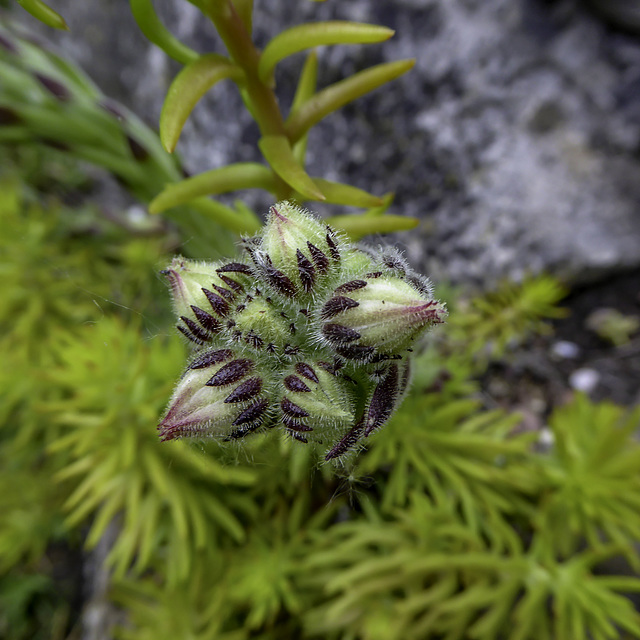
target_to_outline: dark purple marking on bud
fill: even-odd
[[[275,353],[276,351],[276,345],[273,343],[268,343],[266,347],[266,351],[270,353]]]
[[[300,434],[294,431],[290,431],[289,434],[290,435],[299,442],[307,444],[308,443],[308,439]]]
[[[310,313],[308,309],[302,308],[303,309],[299,309],[299,313],[300,313],[306,317],[309,317]]]
[[[329,247],[331,255],[335,262],[339,262],[341,257],[337,246],[333,238],[333,234],[329,228],[326,235],[326,241]]]
[[[236,312],[239,313],[245,310],[246,309],[246,305],[245,304],[241,304],[236,307]]]
[[[258,394],[259,394],[262,388],[262,380],[258,377],[252,377],[243,382],[225,398],[224,403],[233,403],[242,402],[252,398]]]
[[[20,116],[13,110],[7,107],[0,106],[0,126],[4,126],[20,124],[21,120]]]
[[[405,262],[400,257],[393,255],[384,255],[382,258],[382,262],[386,267],[394,270],[399,272],[403,275],[405,274],[407,266]]]
[[[239,247],[248,253],[253,260],[255,251],[261,246],[262,242],[261,238],[257,237],[246,237],[240,239]]]
[[[398,354],[377,354],[372,358],[370,359],[369,363],[377,363],[385,361],[394,360],[398,360],[402,359],[402,356]]]
[[[253,369],[254,365],[253,360],[246,359],[237,359],[230,362],[221,367],[211,379],[204,384],[207,386],[222,386],[238,382]]]
[[[404,393],[407,389],[410,377],[411,367],[410,362],[407,360],[404,364],[402,371],[400,380],[398,388],[398,394],[400,395]]]
[[[283,413],[288,415],[294,418],[301,418],[308,417],[310,414],[305,410],[294,403],[285,397],[282,400],[280,404]]]
[[[98,106],[112,115],[120,122],[126,122],[127,119],[124,113],[118,104],[110,100],[103,100],[98,103]]]
[[[176,325],[177,330],[181,332],[186,338],[198,345],[202,345],[203,341],[194,336],[187,328],[181,325]]]
[[[282,272],[272,267],[263,267],[262,271],[271,286],[284,296],[289,297],[295,296],[296,290],[294,283]]]
[[[15,44],[4,35],[0,34],[0,46],[8,52],[14,54],[18,53],[18,49]]]
[[[329,460],[334,459],[342,455],[356,444],[360,437],[364,427],[364,416],[332,447],[325,457],[325,460]]]
[[[140,162],[145,161],[150,155],[147,149],[139,142],[134,138],[128,135],[127,134],[126,138],[129,148],[134,159]]]
[[[334,365],[330,363],[323,361],[318,361],[318,363],[317,363],[322,369],[335,376],[336,374],[336,369]]]
[[[418,291],[425,296],[430,297],[434,294],[430,282],[427,278],[421,277],[417,275],[409,274],[411,275],[406,276],[406,281],[414,287]]]
[[[241,412],[236,419],[232,422],[232,426],[238,426],[249,423],[253,423],[262,417],[269,404],[268,400],[264,398],[257,400]],[[235,436],[231,435],[229,436],[232,438]],[[260,425],[258,424],[255,428]]]
[[[213,333],[219,332],[222,328],[221,322],[208,313],[198,307],[194,305],[191,305],[191,308],[195,315],[198,321],[204,329]]]
[[[264,344],[264,340],[251,329],[244,337],[245,342],[251,346],[256,349],[260,349]]]
[[[286,313],[281,311],[280,314],[280,316],[284,319],[288,319],[288,317]],[[270,302],[271,302],[271,300],[270,298],[266,299]]]
[[[332,323],[325,323],[322,329],[322,334],[331,343],[340,345],[355,341],[361,337],[361,334],[349,327],[340,324]]]
[[[312,260],[317,270],[321,275],[325,274],[328,270],[330,265],[329,260],[325,253],[317,247],[308,241],[307,242],[307,246],[309,250]]]
[[[313,288],[315,281],[315,269],[311,261],[297,248],[296,252],[298,271],[301,283],[305,292],[309,292]]]
[[[56,80],[47,76],[35,72],[35,77],[44,88],[59,101],[64,102],[68,101],[71,97],[71,95],[69,91],[63,84]]]
[[[295,345],[287,344],[284,346],[283,353],[288,356],[293,356],[299,353],[300,349],[300,347]]]
[[[235,330],[234,332],[233,330],[231,337],[235,342],[239,342],[242,338],[242,332],[239,330]]]
[[[301,376],[316,383],[319,383],[319,380],[313,368],[309,364],[302,362],[298,362],[294,367],[296,372]]]
[[[311,390],[300,378],[293,374],[284,378],[284,384],[285,388],[291,391],[296,392],[310,392]]]
[[[214,288],[218,294],[228,301],[233,301],[235,297],[234,293],[214,283],[211,283],[212,288]]]
[[[198,324],[189,318],[185,316],[181,316],[180,318],[187,326],[190,332],[199,340],[203,343],[209,341],[210,339],[209,333],[201,328]]]
[[[231,262],[220,267],[216,269],[218,274],[229,272],[235,272],[242,273],[250,275],[251,271],[250,267],[242,263],[236,262]]]
[[[295,431],[308,432],[313,431],[313,428],[309,426],[299,422],[297,419],[287,415],[282,415],[282,422],[287,428]]]
[[[236,440],[252,434],[254,432],[261,426],[261,422],[259,421],[253,424],[248,424],[233,430],[223,441],[227,441]]]
[[[229,312],[230,306],[228,302],[216,294],[206,288],[202,288],[202,290],[213,309],[219,316],[223,317]]]
[[[289,326],[289,330],[292,335],[295,335],[296,331],[296,327],[294,323],[291,323]]]
[[[336,288],[334,292],[338,294],[347,293],[360,289],[366,286],[367,282],[364,280],[353,280],[345,283]]]
[[[365,423],[364,437],[368,436],[374,429],[378,428],[388,420],[395,406],[399,390],[399,370],[398,365],[394,363],[389,366],[385,374],[378,383],[373,392],[369,406]]]
[[[227,328],[231,329],[236,326],[236,321],[232,319],[228,319],[226,324]]]
[[[221,349],[223,350],[208,351],[200,355],[189,365],[189,369],[203,369],[228,360],[233,357],[233,352],[228,349]]]
[[[372,272],[365,274],[365,277],[371,279],[376,279],[382,276],[383,274],[383,272],[379,271],[375,272]]]
[[[357,345],[344,345],[335,347],[336,353],[342,357],[350,360],[363,361],[368,361],[375,351],[373,346]]]
[[[327,320],[342,312],[352,308],[358,307],[359,303],[349,297],[341,296],[336,296],[338,297],[331,298],[323,307],[320,312],[320,318],[323,320]]]
[[[220,278],[226,285],[232,289],[237,293],[241,293],[245,288],[238,282],[227,276],[223,274],[218,274]]]

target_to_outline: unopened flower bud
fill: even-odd
[[[230,349],[211,349],[199,353],[189,366],[176,388],[165,416],[158,427],[162,441],[185,436],[221,436],[233,437],[233,427],[254,428],[260,427],[269,403],[264,394],[263,377],[258,370],[254,361],[244,357]],[[258,403],[261,407],[260,412],[254,409]]]
[[[200,345],[211,342],[213,336],[222,330],[224,320],[232,309],[239,295],[243,293],[249,281],[250,268],[242,263],[210,263],[193,261],[175,257],[168,269],[162,272],[170,281],[174,310],[179,319],[177,327],[186,337],[196,344]]]
[[[341,258],[341,242],[334,232],[314,217],[291,203],[285,202],[272,206],[264,232],[262,242],[255,258],[267,281],[287,297],[308,298],[328,282],[333,282],[338,276]]]
[[[444,321],[445,307],[433,299],[429,280],[415,273],[396,249],[357,247],[345,241],[320,221],[288,202],[274,206],[261,235],[243,240],[244,260],[208,264],[176,258],[164,273],[170,281],[179,330],[199,348],[179,383],[159,428],[162,440],[193,436],[216,436],[227,440],[241,438],[257,430],[277,426],[290,437],[304,443],[312,442],[327,448],[326,459],[340,458],[386,422],[400,403],[408,385],[412,343],[431,325]]]
[[[375,354],[388,354],[399,353],[409,347],[418,335],[431,325],[443,322],[446,312],[444,306],[415,288],[402,278],[384,275],[380,271],[364,275],[361,279],[346,282],[336,288],[333,295],[324,303],[319,311],[321,337],[342,357],[355,360],[367,360]]]
[[[335,431],[334,436],[344,430],[354,420],[354,409],[349,393],[353,383],[337,375],[323,362],[301,362],[285,370],[282,385],[284,390],[280,403],[281,422],[292,437],[305,442],[311,439],[321,441],[327,437],[327,432]]]

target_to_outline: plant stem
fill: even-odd
[[[274,91],[267,85],[260,81],[258,74],[258,66],[260,55],[235,8],[230,0],[206,0],[203,4],[202,9],[212,21],[226,46],[230,56],[234,62],[244,70],[246,81],[246,93],[251,106],[251,112],[263,136],[270,135],[286,135],[283,118]],[[275,194],[279,199],[288,199],[293,193],[293,189],[277,176],[274,176],[276,181]]]

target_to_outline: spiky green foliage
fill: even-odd
[[[157,135],[127,108],[105,97],[81,69],[37,43],[14,24],[0,22],[0,69],[3,79],[0,89],[0,144],[11,150],[44,145],[68,162],[69,158],[76,158],[106,169],[141,202],[148,203],[168,183],[172,183],[182,178],[182,169],[178,160],[164,151]],[[192,198],[188,207],[177,207],[166,215],[178,223],[188,242],[184,250],[193,256],[208,256],[226,251],[238,232],[251,233],[259,228],[259,220],[243,207],[233,210],[203,198]],[[137,224],[151,229],[156,221],[142,220]]]
[[[479,366],[486,366],[487,362],[501,357],[509,347],[513,347],[533,333],[544,334],[550,330],[546,319],[564,317],[564,312],[557,304],[568,293],[556,278],[542,275],[535,277],[526,277],[521,284],[506,282],[502,283],[496,291],[462,302],[458,313],[454,314],[449,331],[450,339],[464,345],[466,351],[481,361]]]
[[[245,442],[191,446],[157,442],[155,426],[185,348],[173,335],[162,283],[152,273],[167,261],[161,237],[139,237],[101,221],[95,212],[40,207],[11,179],[0,190],[0,266],[2,350],[0,421],[0,570],[0,631],[11,640],[35,638],[44,626],[63,637],[75,615],[63,599],[49,562],[52,546],[78,550],[113,537],[108,562],[113,571],[109,599],[122,610],[122,625],[109,633],[128,640],[194,637],[204,639],[359,638],[377,640],[436,637],[487,640],[614,640],[622,632],[640,639],[640,621],[628,594],[640,591],[640,580],[630,574],[640,539],[637,430],[640,414],[579,396],[549,417],[553,445],[543,451],[533,435],[519,432],[517,415],[483,406],[474,375],[482,372],[482,361],[457,328],[439,333],[429,350],[419,356],[415,388],[384,430],[374,434],[358,461],[340,471],[319,464],[309,449],[265,433]],[[556,311],[545,304],[555,295],[553,288],[533,280],[492,299],[493,310],[476,317],[476,329],[507,349],[511,341]]]

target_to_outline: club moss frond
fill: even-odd
[[[640,425],[640,409],[629,411],[608,402],[594,403],[582,395],[577,395],[573,402],[555,411],[550,421],[554,444],[544,464],[544,473],[548,484],[538,517],[537,524],[554,550],[564,557],[574,553],[587,539],[592,548],[598,549],[607,544],[617,544],[635,567],[640,566],[636,543],[640,538],[640,445],[634,437]]]
[[[534,640],[538,638],[587,638],[589,633],[600,640],[617,639],[618,627],[637,635],[640,631],[640,618],[629,600],[619,593],[640,589],[640,580],[633,577],[616,583],[616,577],[592,575],[593,567],[618,551],[609,547],[599,554],[589,552],[575,555],[568,561],[543,560],[533,551],[511,549],[507,554],[490,549],[454,512],[445,511],[420,494],[413,494],[409,509],[385,522],[373,524],[364,519],[337,525],[323,537],[318,549],[307,561],[317,583],[324,584],[325,601],[307,612],[304,618],[309,635],[339,633],[359,637],[392,637],[388,630],[393,627],[396,637],[411,638],[439,637],[488,639],[506,637],[512,640]],[[375,620],[379,636],[372,626]]]
[[[468,398],[444,401],[438,394],[414,395],[409,397],[384,431],[376,435],[371,447],[357,467],[358,472],[370,474],[381,468],[389,469],[382,495],[381,508],[386,511],[407,504],[411,493],[419,487],[429,494],[437,505],[453,505],[460,510],[471,529],[485,534],[499,545],[515,545],[513,532],[504,522],[504,517],[532,513],[532,499],[538,487],[530,456],[531,434],[513,434],[520,416],[498,410],[482,411],[480,402]]]
[[[256,509],[243,491],[255,478],[251,471],[220,466],[213,460],[204,460],[201,454],[187,447],[163,448],[149,426],[164,403],[167,391],[165,372],[171,371],[183,356],[183,346],[177,341],[160,338],[142,343],[138,323],[126,324],[116,317],[108,317],[73,334],[63,334],[52,346],[58,365],[47,374],[47,381],[65,391],[64,397],[45,403],[44,409],[64,431],[48,450],[66,465],[54,478],[67,486],[67,526],[74,527],[85,521],[94,521],[86,542],[95,545],[113,518],[122,528],[110,555],[110,561],[120,577],[133,565],[139,573],[161,556],[166,556],[168,578],[171,582],[188,575],[196,556],[211,550],[215,540],[227,537],[239,541],[246,536],[242,519]]]
[[[527,278],[521,283],[505,282],[493,292],[481,295],[460,303],[452,314],[448,328],[448,334],[452,342],[464,344],[466,349],[480,362],[480,366],[489,360],[501,357],[507,349],[516,345],[534,333],[544,333],[550,330],[545,320],[564,316],[565,312],[557,304],[566,296],[567,291],[556,278],[544,274]]]

